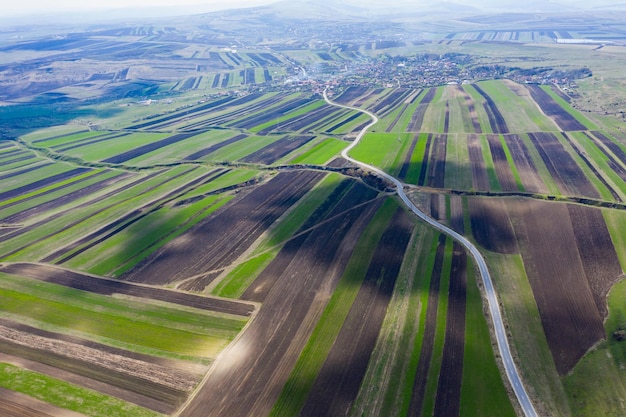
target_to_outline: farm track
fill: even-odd
[[[58,267],[41,264],[23,263],[3,263],[0,268],[0,272],[36,279],[76,289],[104,295],[122,294],[141,298],[152,299],[204,310],[220,312],[244,316],[250,316],[254,311],[256,307],[250,303],[204,296],[160,288],[151,287],[144,285],[98,277],[80,273]]]

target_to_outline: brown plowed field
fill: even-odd
[[[55,339],[51,339],[3,327],[0,330],[0,352],[38,362],[69,372],[151,398],[155,399],[174,406],[179,405],[184,401],[194,384],[200,378],[195,377],[191,378],[188,374],[149,363],[140,361],[125,357]]]
[[[503,200],[487,198],[471,197],[468,199],[472,233],[475,240],[483,247],[488,250],[499,253],[508,254],[518,253],[517,240],[510,221],[506,207]]]
[[[401,169],[398,175],[399,180],[404,180],[407,174],[411,164],[411,159],[415,149],[419,136],[420,135],[415,134],[411,144],[408,149],[406,156]]]
[[[465,234],[464,222],[463,199],[461,196],[455,195],[450,195],[450,227],[454,230],[461,234]]]
[[[413,225],[410,218],[402,208],[398,208],[388,227],[381,237],[361,287],[346,319],[313,386],[300,415],[306,417],[339,416],[347,414],[357,394],[385,315],[412,231]]]
[[[446,320],[446,328],[443,355],[436,396],[434,412],[434,417],[450,417],[459,416],[460,409],[461,391],[465,338],[465,326],[467,271],[467,255],[461,245],[455,241],[454,245],[448,297],[448,306]]]
[[[241,298],[245,300],[257,302],[263,302],[270,291],[281,274],[293,260],[293,256],[307,240],[312,231],[309,231],[287,242],[276,257],[263,271],[243,294]],[[326,218],[331,218],[338,215],[345,214],[349,210],[357,210],[349,216],[358,216],[359,205],[376,198],[377,192],[360,183],[353,183],[350,181],[344,181],[326,201],[325,204],[335,205],[327,215],[315,213],[309,218],[298,232],[307,230],[314,226],[313,218],[322,221]],[[344,194],[346,187],[351,188]],[[324,210],[324,206],[320,206],[320,211]],[[340,201],[335,200],[340,197]]]
[[[346,266],[360,235],[382,202],[380,199],[364,207],[360,213],[349,211],[333,220],[324,227],[314,229],[299,249],[293,255],[292,261],[285,268],[265,297],[265,302],[247,329],[229,347],[214,364],[205,383],[191,403],[181,412],[181,417],[240,416],[261,416],[269,414],[309,336],[312,331]]]
[[[548,189],[537,172],[535,165],[523,141],[518,135],[513,134],[511,135],[505,135],[505,139],[509,148],[512,157],[519,174],[525,190],[532,193],[547,193]]]
[[[96,277],[59,268],[40,264],[16,263],[14,264],[7,264],[0,267],[0,272],[36,279],[81,290],[105,295],[122,294],[131,296],[158,300],[195,308],[245,316],[250,316],[254,310],[254,306],[248,303],[202,296],[169,290],[160,288],[156,288]]]
[[[218,270],[228,265],[236,259],[277,219],[291,206],[295,203],[323,177],[323,173],[301,171],[280,173],[267,183],[257,187],[247,195],[208,218],[202,221],[187,232],[170,242],[154,253],[135,269],[122,278],[126,280],[154,284],[167,284],[211,271]]]
[[[429,163],[430,155],[430,150],[433,138],[433,134],[428,134],[426,144],[419,176],[418,181],[418,185],[425,185],[427,171]]]
[[[446,156],[447,138],[447,134],[439,134],[434,137],[434,144],[429,164],[429,168],[427,182],[428,186],[436,188],[443,188],[445,181],[445,172]]]
[[[586,132],[582,133],[590,140],[603,145],[598,147],[604,154],[607,158],[607,163],[615,173],[616,172],[621,179],[626,182],[626,169],[620,165],[619,160],[626,164],[626,155],[622,149],[610,140],[610,139],[599,132],[593,132],[593,137]],[[611,152],[607,151],[604,147],[605,145]]]
[[[459,91],[463,94],[468,111],[470,115],[474,132],[479,134],[483,132],[478,118],[474,102],[470,95],[464,90],[462,86],[457,86]]]
[[[514,192],[519,190],[512,171],[505,154],[499,135],[488,134],[487,137],[496,173],[500,184],[503,191],[507,192],[508,191]]]
[[[503,116],[497,107],[497,106],[491,97],[481,88],[477,85],[473,83],[473,86],[476,90],[485,100],[483,106],[488,116],[489,122],[491,126],[492,132],[497,134],[500,133],[504,134],[509,133],[509,129]]]
[[[446,236],[440,235],[436,253],[434,266],[431,275],[424,331],[418,365],[415,376],[409,410],[409,417],[418,417],[422,415],[422,411],[428,376],[433,352],[436,329],[437,313],[439,297],[441,276],[445,246]]]
[[[490,188],[489,177],[488,177],[478,135],[470,134],[467,138],[468,149],[472,170],[472,182],[474,190],[479,191],[488,191]]]
[[[540,87],[536,85],[526,85],[526,87],[529,91],[532,98],[539,106],[546,115],[553,118],[559,127],[564,131],[568,131],[587,130],[587,128],[558,104],[551,96]]]
[[[407,131],[412,132],[416,132],[420,131],[426,111],[436,94],[436,88],[431,87],[426,93],[414,112],[407,128]]]
[[[575,205],[568,205],[568,209],[574,229],[574,233],[586,276],[589,282],[594,299],[602,317],[606,318],[608,311],[606,300],[606,296],[611,288],[618,282],[622,272],[621,267],[601,210],[594,208]]]
[[[572,243],[577,241],[576,234],[566,205],[533,200],[513,200],[507,202],[521,250],[525,268],[537,305],[548,343],[558,372],[562,375],[567,374],[593,345],[604,338],[603,318],[597,306],[587,278],[578,248]]]
[[[599,193],[587,178],[582,170],[571,156],[565,149],[554,134],[542,132],[528,134],[535,147],[536,147],[550,173],[562,192],[568,195],[581,195],[594,198],[600,198]]]
[[[266,164],[271,164],[283,157],[292,151],[302,146],[315,138],[315,136],[287,136],[241,159],[244,162]]]

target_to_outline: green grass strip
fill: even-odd
[[[77,412],[93,417],[155,417],[163,415],[155,412],[91,390],[32,371],[22,369],[6,363],[0,363],[0,386],[7,389],[25,394],[58,407]]]
[[[483,156],[487,173],[489,178],[490,186],[490,190],[495,191],[501,191],[501,187],[497,175],[490,150],[489,144],[485,135],[480,135],[481,149]]]
[[[517,186],[520,191],[525,191],[525,187],[523,185],[521,178],[514,161],[505,139],[503,135],[499,135],[501,145],[502,145],[506,158],[516,182]]]
[[[171,353],[201,357],[212,357],[241,330],[246,321],[235,319],[188,312],[171,308],[160,307],[94,294],[40,281],[0,274],[0,293],[2,313],[7,313],[70,330],[120,341],[128,344],[145,347]]]
[[[378,211],[361,236],[345,271],[308,342],[302,352],[270,415],[272,417],[298,415],[303,406],[321,368],[336,338],[340,331],[360,288],[379,240],[398,206],[395,200],[387,199]]]
[[[476,275],[472,259],[468,257],[467,274],[467,302],[465,322],[466,326],[460,410],[460,415],[466,417],[515,417],[516,415],[503,383],[502,376],[496,362],[488,327],[483,311],[483,305],[481,295],[476,282]]]
[[[448,301],[448,293],[453,251],[453,241],[447,237],[444,254],[443,267],[441,272],[440,283],[436,330],[433,348],[433,353],[429,370],[423,404],[422,415],[427,416],[434,415],[435,398],[437,393],[439,378],[443,356],[443,349],[445,337]]]
[[[294,164],[309,164],[320,165],[324,164],[337,155],[345,148],[349,145],[346,142],[332,138],[328,138],[306,152],[292,159],[289,163]]]

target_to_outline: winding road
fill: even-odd
[[[378,122],[378,117],[369,111],[333,102],[327,97],[327,87],[323,93],[325,101],[330,105],[360,112],[369,116],[373,121],[362,129],[350,146],[343,150],[342,157],[359,166],[374,172],[395,184],[397,193],[407,207],[421,219],[439,231],[453,238],[465,247],[471,254],[479,268],[484,287],[490,313],[495,331],[497,345],[507,376],[525,416],[530,417],[537,417],[538,415],[526,391],[513,359],[507,337],[498,300],[486,262],[477,248],[466,238],[455,231],[429,217],[413,204],[404,191],[404,184],[394,177],[384,172],[380,169],[352,158],[347,154],[355,147],[370,128]]]

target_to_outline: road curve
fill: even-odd
[[[466,248],[471,254],[479,268],[487,299],[490,313],[495,331],[498,349],[509,381],[514,391],[520,405],[526,417],[537,417],[538,415],[526,391],[513,359],[507,337],[498,300],[487,265],[482,255],[476,247],[466,238],[450,228],[436,221],[417,208],[410,200],[404,190],[404,184],[394,177],[375,167],[352,158],[348,155],[349,151],[356,146],[368,130],[378,122],[378,117],[369,111],[333,102],[327,97],[327,87],[323,93],[325,101],[330,105],[361,112],[369,116],[373,121],[362,129],[350,146],[343,150],[342,157],[355,164],[374,172],[395,184],[397,193],[408,208],[421,219],[439,231],[446,234],[456,240]]]

